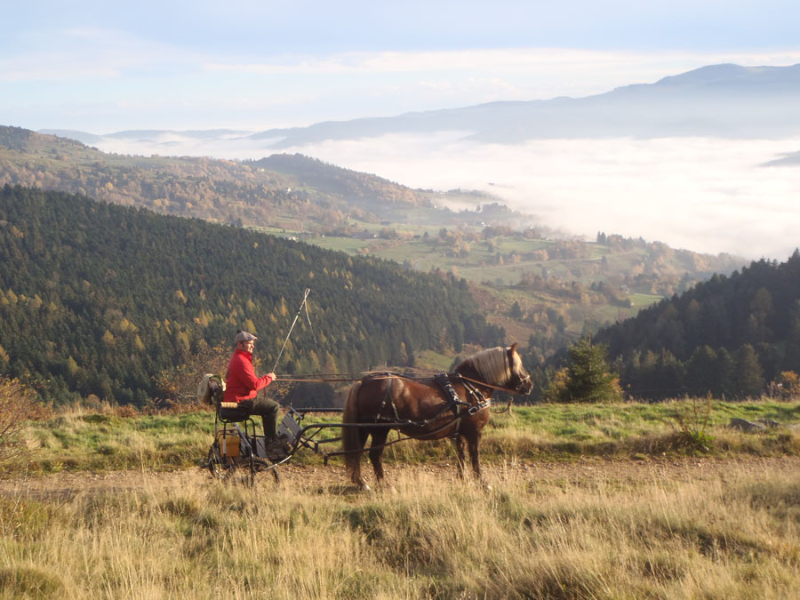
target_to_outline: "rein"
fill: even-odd
[[[301,382],[338,383],[355,382],[361,380],[364,376],[369,376],[369,372],[365,372],[356,377],[351,377],[343,378],[335,377],[313,378],[292,378],[279,376],[275,382]],[[506,392],[512,392],[516,391],[507,388],[467,377],[456,372],[452,375],[456,375],[462,379],[478,386],[484,387]],[[416,381],[423,381],[432,377],[415,377],[397,374],[391,374],[389,375],[377,375],[370,378],[374,380],[397,378],[401,378]],[[528,380],[531,376],[527,376],[521,380],[524,382]]]

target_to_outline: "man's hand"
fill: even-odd
[[[273,381],[277,380],[277,377],[275,373],[273,372],[271,372],[267,374],[271,379]]]

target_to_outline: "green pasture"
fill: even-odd
[[[711,455],[729,456],[739,454],[770,456],[783,454],[800,455],[800,401],[782,402],[767,400],[748,402],[677,400],[655,404],[631,402],[614,404],[576,405],[546,404],[514,407],[508,412],[500,412],[503,407],[496,406],[484,438],[483,457],[487,462],[549,460],[573,460],[582,456],[595,456],[624,458],[684,454],[698,451],[692,439],[708,439],[706,451]],[[201,465],[213,438],[214,413],[202,411],[173,415],[147,415],[121,416],[76,411],[29,424],[26,430],[27,453],[24,470],[29,473],[138,469],[171,470]],[[387,459],[411,462],[434,462],[453,459],[451,445],[446,440],[435,442],[408,442],[387,448]],[[745,433],[726,427],[732,418],[773,421],[781,424],[756,433]],[[322,459],[308,450],[300,450],[293,460],[300,463],[320,464]],[[339,414],[309,417],[305,421],[338,422]],[[433,363],[434,357],[425,356],[426,362]],[[693,438],[691,432],[703,434]]]
[[[357,254],[359,250],[369,245],[369,241],[351,238],[328,236],[316,237],[305,239],[307,243],[315,245],[328,250],[341,251],[353,255]]]
[[[645,307],[658,302],[662,300],[664,296],[652,294],[638,293],[633,293],[628,296],[631,300],[634,307]]]
[[[416,353],[416,363],[419,365],[423,365],[432,370],[444,372],[449,372],[453,362],[453,358],[443,354],[438,353],[432,350],[426,350]]]
[[[304,238],[306,242],[331,250],[343,251],[351,255],[363,253],[368,247],[370,255],[403,264],[407,263],[416,271],[426,272],[435,269],[450,272],[475,283],[490,282],[495,285],[508,286],[518,285],[526,273],[541,275],[545,270],[548,275],[568,282],[573,281],[589,286],[593,281],[603,279],[600,259],[606,255],[613,273],[630,269],[642,257],[635,251],[610,256],[608,247],[596,244],[587,244],[590,253],[586,258],[538,260],[523,260],[525,254],[553,246],[556,242],[540,239],[523,239],[507,236],[499,236],[491,239],[491,246],[486,240],[468,241],[469,252],[462,256],[455,256],[455,247],[439,242],[440,225],[416,222],[390,225],[355,221],[350,222],[373,233],[389,228],[401,232],[412,232],[415,237],[409,240],[389,240],[378,238],[364,240],[347,237],[327,236]],[[661,296],[642,293],[631,294],[634,311],[607,307],[604,314],[595,317],[604,322],[632,316],[641,308],[660,300]],[[284,236],[292,232],[271,227],[260,231]],[[503,264],[497,264],[497,254],[503,255]],[[508,259],[511,253],[516,253],[517,259]],[[422,236],[427,232],[430,237],[427,241]],[[288,229],[296,224],[287,222]]]

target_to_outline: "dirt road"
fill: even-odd
[[[504,481],[523,479],[547,484],[586,485],[586,481],[600,481],[632,485],[639,481],[652,481],[654,477],[678,480],[718,479],[731,472],[784,472],[800,476],[800,457],[785,456],[772,458],[740,457],[729,459],[690,458],[647,460],[580,460],[572,462],[489,465],[484,468],[485,482],[492,486],[502,486]],[[69,472],[39,476],[19,476],[0,480],[0,494],[7,496],[49,497],[60,496],[67,498],[90,491],[105,491],[167,488],[171,487],[186,488],[206,485],[211,479],[208,472],[200,468],[163,472],[129,470],[103,473],[81,472]],[[281,485],[302,491],[335,493],[352,492],[342,466],[310,466],[289,464],[280,467]],[[387,476],[388,481],[411,478],[420,473],[434,474],[437,479],[456,480],[455,465],[445,463],[430,465],[388,465]],[[273,485],[272,478],[267,475],[259,475],[259,486],[267,487]]]

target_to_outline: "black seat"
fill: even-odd
[[[225,423],[241,422],[251,418],[249,411],[241,408],[227,407],[221,406],[228,403],[221,403],[217,408],[217,413],[220,420]]]

